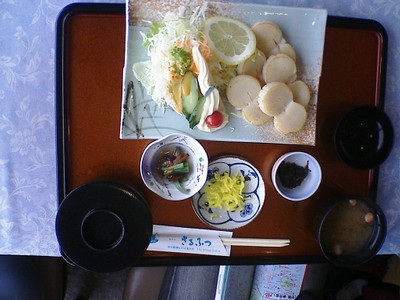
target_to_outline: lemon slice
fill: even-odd
[[[256,38],[251,28],[242,22],[228,17],[216,16],[206,20],[204,27],[204,33],[208,41],[210,49],[216,58],[228,65],[236,65],[244,61],[252,55],[256,48]]]

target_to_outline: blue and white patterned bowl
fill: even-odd
[[[213,227],[220,229],[229,230],[241,227],[246,225],[256,218],[262,208],[265,198],[265,185],[261,175],[257,169],[250,163],[237,157],[221,157],[211,162],[208,167],[208,173],[207,180],[211,179],[216,171],[220,173],[228,172],[230,175],[241,174],[246,177],[244,192],[245,197],[246,195],[245,209],[238,211],[228,211],[222,208],[209,208],[205,203],[205,186],[197,193],[192,197],[192,205],[198,217],[205,223]]]
[[[140,171],[142,179],[146,186],[152,191],[164,199],[176,201],[190,198],[202,188],[206,181],[207,177],[208,156],[202,145],[194,138],[181,133],[177,133],[168,135],[149,144],[143,152],[140,164]],[[156,165],[157,159],[163,150],[176,148],[174,147],[179,147],[185,152],[189,154],[189,159],[190,171],[188,180],[182,182],[182,186],[187,192],[182,192],[171,182],[168,179],[162,178],[157,174]]]

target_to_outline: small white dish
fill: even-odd
[[[275,163],[272,169],[271,177],[273,185],[280,195],[286,199],[293,201],[301,201],[306,199],[312,196],[317,190],[320,184],[322,177],[322,172],[320,166],[318,162],[314,157],[307,153],[303,152],[290,152],[281,156]],[[304,167],[308,164],[309,172],[300,185],[294,188],[289,188],[282,185],[282,183],[277,174],[279,168],[283,162],[290,163],[294,163],[299,166]]]
[[[140,165],[140,171],[142,179],[146,186],[152,191],[164,199],[176,201],[179,200],[183,200],[191,197],[201,189],[205,183],[207,178],[208,157],[205,150],[197,140],[187,135],[179,133],[175,133],[166,136],[151,143],[146,147],[142,155]],[[189,155],[188,161],[190,170],[188,175],[188,179],[182,182],[181,186],[187,191],[183,192],[176,187],[172,182],[158,174],[156,164],[163,151],[172,150],[178,146],[181,150]]]
[[[215,172],[223,173],[227,172],[231,175],[240,173],[246,178],[244,192],[245,197],[246,195],[245,209],[240,211],[228,211],[222,208],[210,208],[205,205],[205,194],[204,190],[205,186],[197,193],[192,197],[192,205],[197,215],[204,223],[216,228],[226,230],[230,230],[244,226],[254,220],[259,213],[264,203],[265,197],[265,186],[261,175],[257,169],[250,163],[237,157],[221,157],[209,163],[208,172],[207,180],[211,179],[214,175]]]

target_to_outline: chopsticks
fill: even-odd
[[[282,247],[289,246],[290,242],[290,240],[286,239],[273,239],[251,238],[232,238],[220,237],[223,244],[227,246],[229,245],[232,246],[242,246],[263,247]]]

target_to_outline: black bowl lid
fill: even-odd
[[[389,155],[392,147],[394,135],[391,121],[385,112],[374,106],[360,106],[347,113],[337,126],[334,138],[335,147],[338,154],[344,162],[353,167],[359,169],[370,169],[382,163]]]
[[[127,186],[118,183],[98,181],[86,184],[70,192],[61,204],[56,217],[56,232],[62,255],[68,262],[87,270],[98,272],[114,272],[132,266],[145,252],[150,242],[152,231],[152,217],[146,202],[136,191]]]

